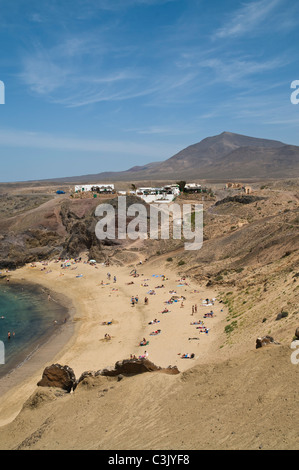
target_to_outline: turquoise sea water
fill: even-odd
[[[1,356],[0,359],[0,377],[2,377],[16,367],[20,366],[23,362],[29,359],[31,354],[37,350],[39,346],[51,336],[64,321],[68,314],[67,309],[54,300],[48,300],[48,293],[40,287],[24,284],[12,284],[4,282],[0,284],[0,340],[4,345],[4,355],[5,363],[1,365]],[[8,337],[10,332],[10,340]]]

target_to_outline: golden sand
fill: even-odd
[[[24,280],[44,286],[56,293],[65,296],[73,310],[68,323],[59,335],[38,351],[26,365],[15,371],[10,377],[2,379],[2,394],[4,385],[13,384],[1,397],[0,412],[0,426],[10,422],[19,412],[27,398],[33,393],[45,367],[53,363],[67,365],[73,369],[77,378],[86,370],[97,370],[114,366],[116,361],[127,359],[132,355],[139,356],[147,353],[150,360],[160,367],[176,366],[183,371],[210,358],[219,343],[219,332],[223,330],[225,313],[216,293],[205,287],[201,287],[188,278],[184,279],[167,265],[154,262],[146,262],[137,266],[109,267],[100,264],[92,265],[86,262],[72,263],[69,267],[62,269],[60,262],[50,261],[46,267],[40,263],[36,263],[34,267],[28,265],[9,274],[11,281]],[[201,332],[193,323],[201,320],[209,330],[208,334]],[[217,298],[213,306],[203,306],[203,300]],[[194,359],[184,359],[180,356],[185,353],[194,354]],[[211,310],[215,313],[213,318],[203,318],[204,314]],[[138,297],[138,302],[132,307],[131,296]],[[138,345],[143,338],[150,342],[145,346]],[[176,295],[177,301],[170,304],[165,303]],[[137,269],[137,278],[130,274],[133,269]],[[192,307],[197,304],[197,313],[192,314]],[[160,334],[151,335],[151,333],[160,329]],[[160,323],[149,324],[155,318]],[[148,305],[143,301],[148,297]],[[162,313],[165,308],[170,311]],[[73,326],[73,334],[69,337]]]

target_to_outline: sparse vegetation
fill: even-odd
[[[232,333],[237,327],[237,322],[236,320],[229,324],[230,325],[225,326],[225,333],[228,334]]]

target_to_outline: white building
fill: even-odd
[[[185,191],[190,192],[199,192],[202,188],[201,184],[195,183],[187,183],[184,188]]]
[[[148,187],[140,188],[136,189],[136,195],[140,197],[147,203],[151,203],[155,202],[160,203],[169,203],[173,201],[180,193],[178,185],[169,185],[159,188]]]
[[[110,193],[114,192],[114,184],[86,184],[82,185],[76,185],[75,188],[75,192],[88,192],[92,191],[104,193]]]

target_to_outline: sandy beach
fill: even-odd
[[[176,366],[183,371],[199,363],[204,363],[213,357],[213,351],[219,348],[225,315],[224,307],[215,291],[199,285],[188,278],[182,278],[166,264],[149,261],[139,265],[131,265],[120,267],[89,264],[83,261],[79,263],[70,262],[68,267],[61,268],[61,262],[50,261],[46,266],[36,262],[34,267],[30,264],[9,274],[11,282],[23,280],[41,285],[56,294],[70,308],[70,318],[54,337],[40,348],[25,364],[3,379],[0,385],[1,402],[0,409],[0,426],[6,424],[14,419],[21,409],[24,402],[33,393],[45,367],[53,363],[67,365],[73,369],[77,378],[86,370],[97,370],[113,366],[117,360],[129,359],[133,354],[137,357],[147,354],[150,361],[161,367]],[[203,305],[204,299],[216,299],[213,306]],[[214,318],[204,318],[204,314],[213,310]],[[182,354],[195,354],[192,359],[182,358]],[[144,337],[148,343],[145,347],[138,344]],[[198,327],[204,326],[208,329],[208,334]],[[132,306],[132,297],[139,298]],[[197,313],[191,310],[197,304]],[[50,294],[49,302],[54,301]],[[143,300],[148,297],[148,304]],[[156,319],[157,323],[149,323]],[[134,278],[134,268],[137,274]],[[177,301],[168,303],[172,299]]]

